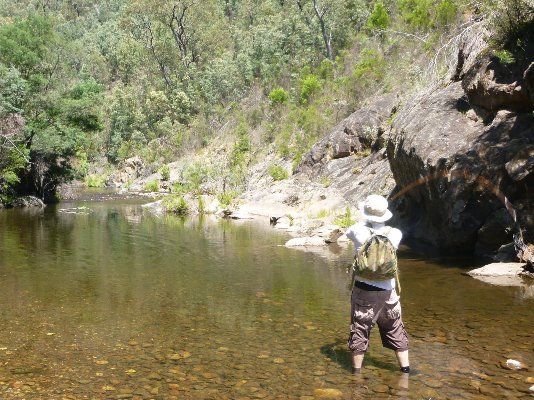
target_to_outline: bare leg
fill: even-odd
[[[352,361],[353,371],[355,372],[359,372],[362,366],[363,361],[364,357],[365,354],[363,352],[362,354],[352,353]]]
[[[398,362],[400,367],[408,367],[409,365],[409,354],[408,350],[404,350],[406,351],[396,351],[396,354]]]

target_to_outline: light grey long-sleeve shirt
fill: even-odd
[[[388,238],[396,249],[397,249],[402,238],[402,232],[398,229],[386,226],[384,223],[370,223],[360,222],[348,228],[346,235],[354,244],[355,250],[355,254],[370,236],[371,237],[373,233],[384,235]],[[374,281],[362,278],[363,277],[356,276],[356,280],[366,283],[373,286],[387,290],[391,290],[395,288],[395,278],[381,281]]]

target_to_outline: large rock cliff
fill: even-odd
[[[405,230],[413,245],[426,246],[447,254],[470,254],[493,255],[504,245],[511,242],[514,231],[514,213],[527,234],[534,227],[533,208],[534,122],[532,96],[532,64],[514,65],[513,69],[502,65],[496,57],[485,54],[468,70],[461,81],[444,84],[407,101],[401,108],[388,135],[387,154],[397,186],[392,196],[398,222]]]

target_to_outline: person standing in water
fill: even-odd
[[[373,326],[378,324],[383,346],[395,351],[401,372],[410,373],[408,347],[408,337],[401,316],[400,297],[396,289],[396,278],[381,280],[370,280],[358,275],[357,270],[353,277],[353,284],[351,296],[351,322],[348,346],[352,353],[352,364],[354,373],[359,373],[369,344],[370,333]],[[393,247],[392,252],[397,249],[402,237],[402,232],[398,229],[387,226],[386,222],[392,217],[392,213],[388,210],[388,200],[382,196],[376,195],[369,195],[359,208],[364,220],[348,228],[346,235],[354,244],[356,254],[367,241],[374,236],[379,235],[387,238]]]

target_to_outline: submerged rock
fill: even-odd
[[[335,399],[339,398],[343,396],[343,394],[340,390],[332,388],[319,388],[314,390],[314,396],[318,398],[325,399]]]
[[[506,361],[501,363],[501,366],[506,369],[513,370],[520,370],[525,368],[525,367],[520,361],[512,359],[507,359]]]

